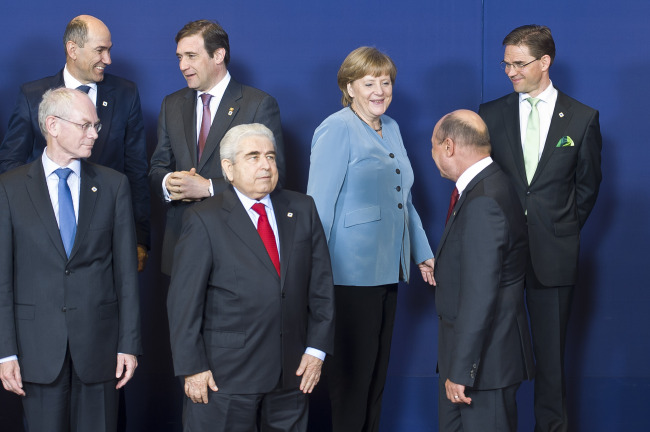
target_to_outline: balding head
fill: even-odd
[[[63,39],[66,56],[66,64],[69,72],[79,81],[84,84],[102,81],[104,76],[104,68],[111,63],[110,51],[112,46],[110,30],[102,21],[90,15],[80,15],[69,22],[64,33]]]

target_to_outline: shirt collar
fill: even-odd
[[[207,93],[220,100],[223,96],[228,85],[231,79],[229,72],[227,72],[223,79],[218,83],[211,89],[206,92],[197,91],[197,98],[200,98],[201,94]]]
[[[74,160],[66,167],[61,167],[53,161],[47,156],[47,146],[42,153],[42,162],[46,179],[56,170],[60,168],[68,168],[72,170],[80,178],[80,168],[81,170],[80,160]]]
[[[85,85],[96,91],[97,89],[97,84],[93,82],[87,84],[83,84],[71,75],[68,69],[66,64],[64,68],[63,74],[64,82],[66,88],[71,88],[75,89],[81,85]]]
[[[474,177],[493,162],[492,158],[488,156],[480,160],[465,170],[458,179],[456,183],[456,187],[458,190],[460,196],[469,183],[473,180]]]
[[[241,192],[240,192],[236,187],[232,186],[245,209],[248,211],[252,208],[253,205],[259,202],[263,204],[268,208],[273,208],[271,202],[270,195],[268,194],[264,197],[259,200],[255,200],[248,197]]]
[[[551,81],[548,87],[541,93],[535,98],[537,98],[546,103],[549,103],[553,101],[557,98],[557,89],[555,89]],[[520,104],[524,102],[528,103],[527,100],[531,96],[527,93],[519,93],[519,100]]]

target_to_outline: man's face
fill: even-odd
[[[81,93],[76,95],[73,107],[69,113],[59,116],[60,118],[54,117],[56,121],[56,141],[54,144],[54,150],[68,159],[77,159],[86,158],[90,156],[96,139],[98,135],[94,127],[89,127],[85,132],[81,125],[88,123],[95,124],[99,121],[96,113],[96,109],[87,95]]]
[[[544,56],[544,61],[540,60],[534,61],[537,59],[530,54],[528,46],[523,45],[506,45],[503,61],[506,63],[522,65],[531,63],[522,68],[508,67],[505,72],[513,84],[514,91],[520,93],[528,93],[531,97],[535,97],[541,93],[546,87],[546,83],[544,79],[544,73],[549,69],[546,65],[546,56]]]
[[[203,37],[200,35],[193,35],[183,38],[178,42],[176,54],[179,61],[179,67],[188,84],[189,88],[202,92],[210,90],[218,83],[220,70],[222,68],[224,49],[217,49],[212,57],[209,56],[205,48]]]
[[[111,64],[111,60],[110,51],[112,46],[111,35],[107,27],[102,22],[88,22],[88,38],[83,48],[73,43],[72,61],[68,62],[70,73],[78,80],[84,84],[95,82],[101,82],[104,78],[104,71],[105,67]]]
[[[276,153],[272,142],[267,138],[263,136],[250,136],[243,139],[240,143],[238,152],[236,156],[234,165],[231,161],[224,159],[222,162],[229,180],[238,190],[251,199],[259,200],[274,190],[278,181],[278,172],[276,162]]]

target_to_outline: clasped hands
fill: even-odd
[[[210,180],[203,177],[196,173],[196,169],[193,168],[188,171],[179,171],[173,172],[165,179],[165,186],[169,194],[170,199],[175,201],[180,200],[187,202],[192,201],[199,201],[210,196]]]

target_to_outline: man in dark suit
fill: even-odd
[[[323,229],[313,201],[309,196],[285,190],[275,190],[278,180],[274,132],[260,124],[246,124],[231,128],[220,144],[223,174],[231,185],[218,195],[193,206],[185,212],[180,238],[176,247],[167,304],[175,375],[184,377],[186,395],[184,419],[186,431],[248,432],[258,430],[307,431],[307,396],[318,382],[325,353],[332,353],[334,323],[333,283],[328,249]]]
[[[600,167],[602,142],[597,111],[571,98],[554,88],[548,74],[555,55],[555,45],[548,26],[528,25],[513,30],[504,40],[505,52],[502,64],[516,92],[480,106],[479,114],[487,124],[492,139],[494,160],[501,166],[513,183],[527,218],[529,241],[529,261],[526,277],[526,298],[530,320],[537,370],[535,382],[535,431],[568,431],[564,362],[567,327],[574,287],[577,280],[580,233],[596,201],[602,176]]]
[[[490,141],[486,126],[475,112],[460,110],[447,115],[438,122],[432,135],[432,156],[442,176],[456,183],[446,225],[435,256],[436,306],[439,317],[439,423],[441,431],[487,432],[492,431],[517,431],[516,392],[522,380],[533,379],[534,363],[524,303],[524,282],[527,254],[527,237],[524,216],[516,194],[507,177],[490,157]]]
[[[219,143],[229,128],[237,125],[257,122],[265,125],[273,131],[276,141],[277,155],[276,160],[282,185],[284,174],[284,160],[282,135],[279,108],[275,99],[262,91],[241,84],[232,79],[227,69],[230,58],[229,40],[227,34],[219,24],[204,19],[186,24],[176,35],[177,55],[181,72],[187,81],[188,87],[165,97],[162,103],[158,126],[158,144],[151,160],[150,179],[152,190],[169,204],[162,253],[162,272],[168,275],[171,271],[174,248],[180,232],[183,212],[195,202],[217,194],[224,190],[228,184],[222,177],[219,153]]]
[[[66,54],[66,64],[63,70],[53,76],[21,85],[20,93],[5,136],[0,147],[0,173],[40,158],[46,143],[38,124],[38,107],[44,92],[49,89],[61,87],[82,88],[95,104],[103,126],[96,141],[89,161],[112,168],[127,175],[130,185],[137,234],[139,271],[144,270],[150,241],[150,197],[147,182],[147,157],[145,135],[138,91],[135,83],[103,72],[111,62],[110,50],[112,45],[110,32],[103,22],[92,16],[80,15],[69,22],[64,33],[64,46]]]
[[[0,176],[0,375],[4,388],[21,396],[29,432],[116,431],[118,392],[132,377],[141,351],[135,230],[127,177],[114,170],[87,162],[101,127],[93,104],[86,94],[78,90],[62,88],[45,92],[39,111],[39,123],[47,141],[47,147],[39,159]]]

